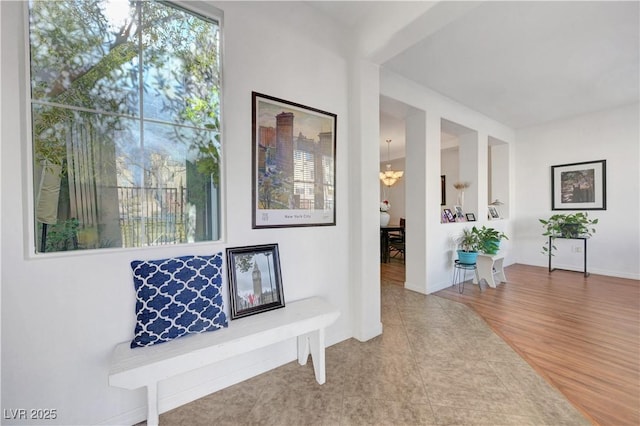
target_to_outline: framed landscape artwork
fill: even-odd
[[[551,166],[552,206],[552,210],[606,210],[606,160],[600,160],[598,161],[584,162]]]
[[[315,226],[335,225],[336,221],[335,205],[336,115],[328,112],[258,93],[252,91],[252,170],[253,174],[252,193],[252,229],[261,228]]]
[[[280,269],[279,253],[277,244],[262,245],[231,248],[226,249],[230,306],[231,304],[231,320],[275,309],[285,307]]]

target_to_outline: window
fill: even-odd
[[[31,102],[33,142],[36,251],[43,252],[110,247],[140,247],[219,239],[220,131],[219,26],[217,22],[163,2],[140,1],[77,0],[73,1],[30,1]]]
[[[295,195],[298,200],[297,207],[304,209],[314,209],[314,184],[315,180],[314,161],[313,153],[298,150],[294,150],[294,187]]]

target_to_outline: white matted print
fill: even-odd
[[[253,163],[252,208],[253,228],[293,227],[310,226],[327,226],[336,224],[335,195],[336,125],[337,115],[295,103],[253,92],[252,97],[252,145]]]
[[[552,210],[606,210],[606,160],[601,160],[597,161],[585,162],[551,166],[551,172],[552,198]]]

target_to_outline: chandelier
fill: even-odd
[[[386,166],[386,171],[379,173],[379,177],[382,182],[385,186],[391,187],[393,185],[403,176],[404,172],[402,171],[395,171],[391,170],[391,164],[388,163]],[[387,161],[390,161],[389,149],[391,141],[390,139],[386,140],[387,144]]]

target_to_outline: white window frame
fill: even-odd
[[[22,46],[22,60],[18,64],[22,81],[18,82],[20,89],[20,99],[23,121],[20,126],[24,133],[23,157],[27,163],[21,168],[23,172],[22,181],[26,188],[21,191],[26,199],[23,207],[27,208],[24,224],[26,240],[24,246],[26,259],[40,259],[81,256],[103,254],[114,252],[126,252],[146,250],[166,250],[173,247],[184,253],[184,247],[197,247],[208,246],[211,250],[211,245],[220,246],[217,250],[221,250],[227,240],[226,211],[227,202],[226,179],[225,130],[224,97],[224,15],[223,11],[206,2],[198,2],[178,0],[168,2],[188,12],[194,13],[217,22],[219,29],[219,96],[220,102],[219,106],[220,140],[221,151],[219,169],[219,215],[212,218],[213,226],[217,225],[219,238],[215,240],[182,243],[173,245],[162,245],[138,247],[121,247],[64,251],[42,253],[37,250],[36,243],[35,195],[34,186],[34,146],[32,120],[30,60],[29,9],[28,2],[21,2],[22,12],[22,18],[20,22],[22,41],[16,41]]]

